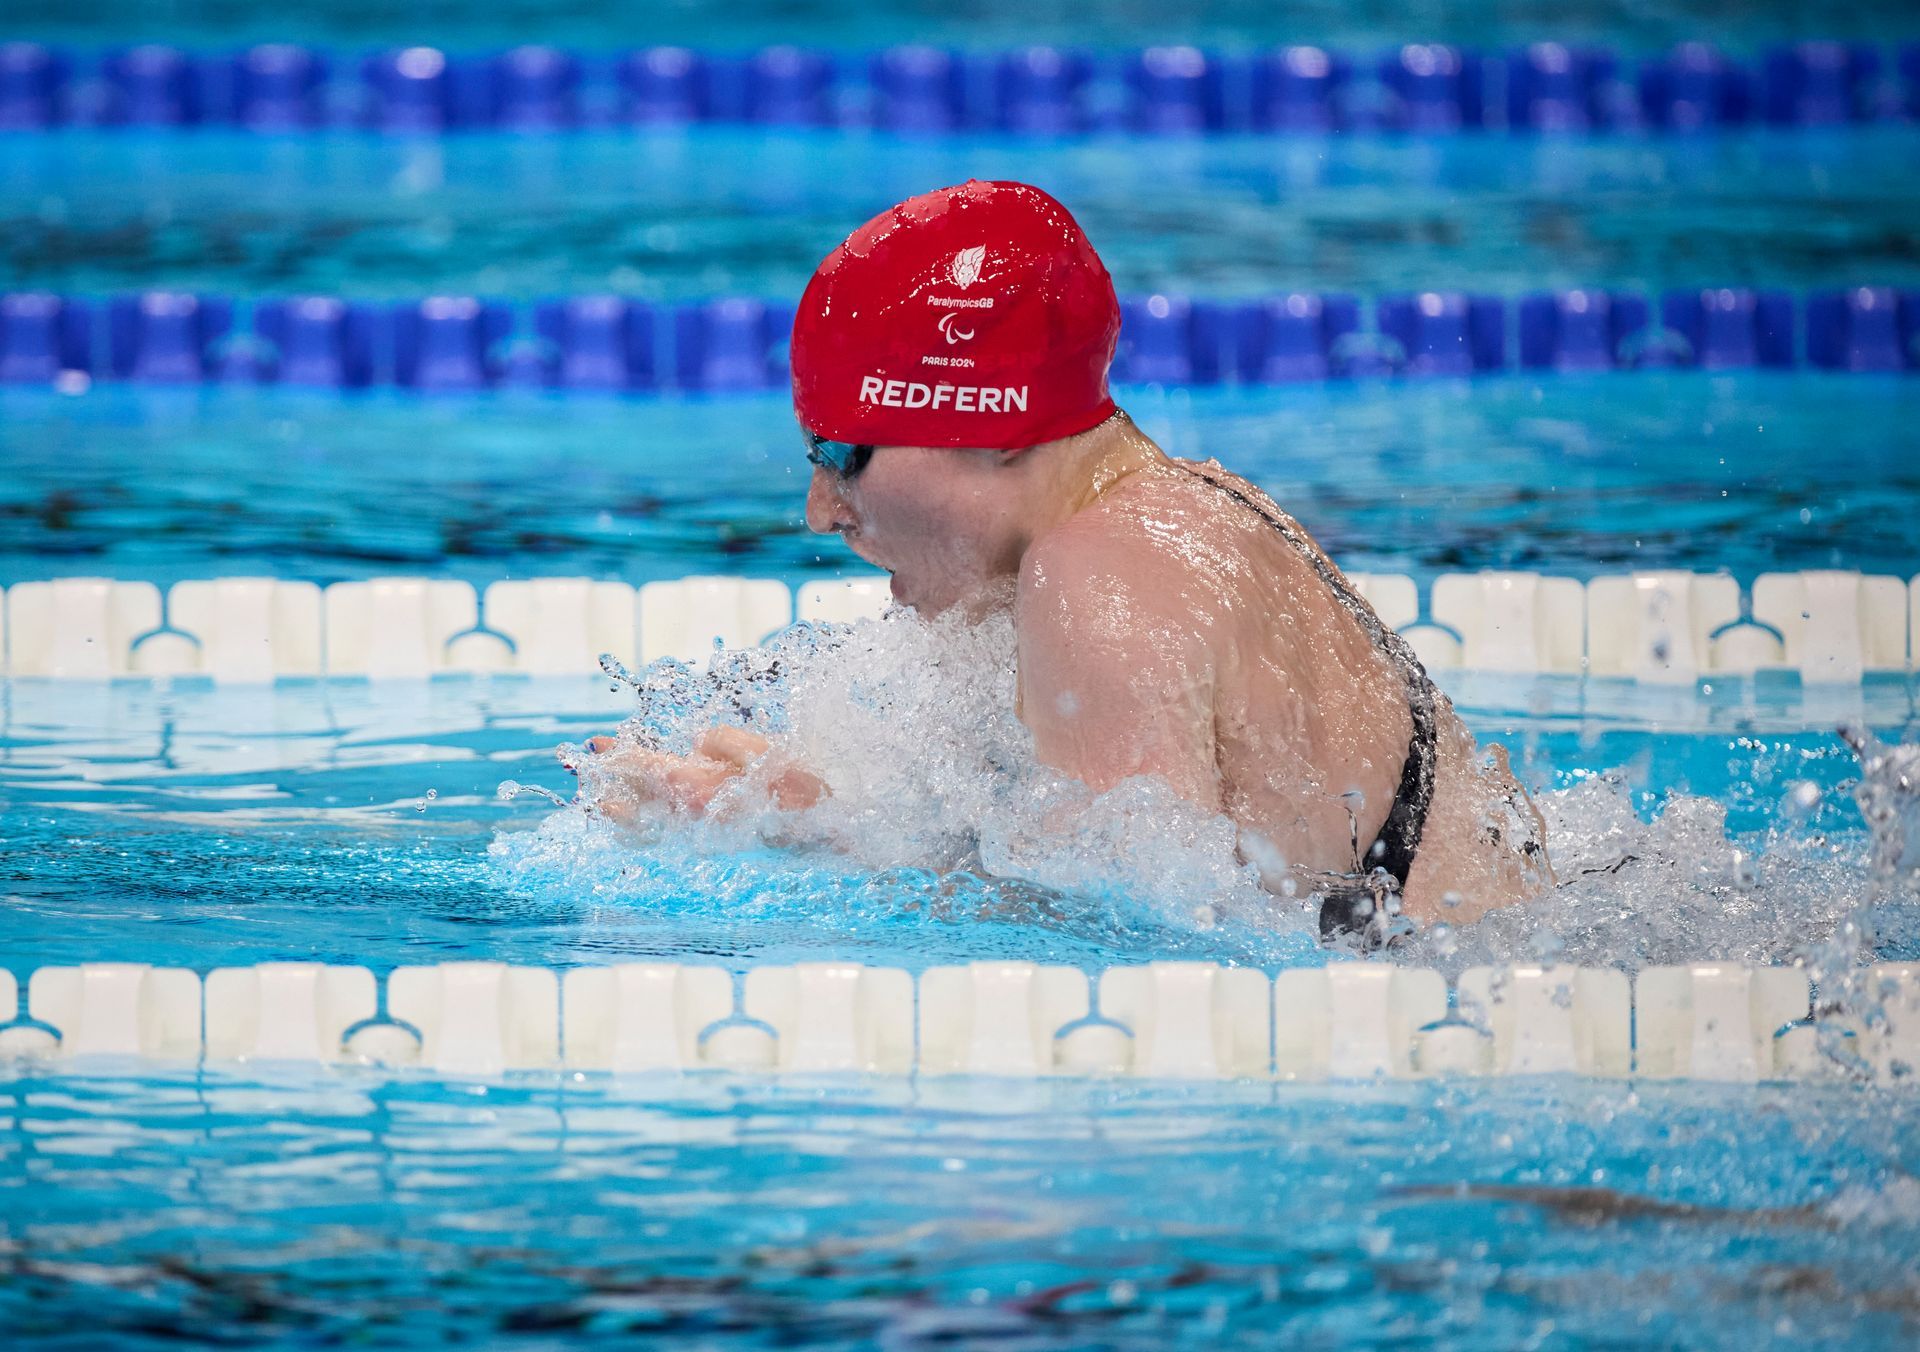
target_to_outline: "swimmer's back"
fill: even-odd
[[[1355,840],[1363,852],[1380,834],[1402,785],[1415,732],[1409,692],[1426,679],[1408,657],[1404,666],[1378,642],[1379,622],[1310,538],[1265,495],[1212,462],[1169,461],[1131,473],[1035,546],[1049,554],[1080,553],[1123,591],[1130,585],[1179,588],[1177,610],[1212,660],[1210,697],[1221,807],[1300,870],[1333,875],[1353,871]],[[1415,918],[1434,918],[1448,892],[1467,899],[1456,918],[1530,895],[1546,883],[1538,819],[1504,768],[1481,768],[1473,740],[1443,697],[1435,696],[1432,794],[1405,887],[1406,907]],[[1501,819],[1502,829],[1489,830],[1489,811]]]

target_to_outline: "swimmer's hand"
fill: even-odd
[[[729,786],[747,780],[757,781],[773,804],[784,811],[810,807],[829,794],[824,781],[773,751],[767,738],[737,726],[718,726],[697,737],[691,756],[624,746],[613,736],[589,738],[584,747],[597,758],[592,767],[569,762],[565,749],[559,753],[563,763],[582,777],[583,789],[614,788],[615,794],[595,793],[595,802],[612,817],[625,820],[642,804],[657,803],[694,817],[716,810],[715,800]]]

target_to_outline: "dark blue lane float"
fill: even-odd
[[[746,53],[707,53],[674,46],[591,53],[534,45],[482,53],[454,53],[427,45],[348,55],[285,43],[206,53],[152,44],[81,53],[28,42],[0,43],[0,128],[233,126],[267,132],[346,127],[426,135],[459,130],[544,131],[720,122],[805,127],[865,127],[910,134],[994,131],[1053,136],[1098,132],[1144,134],[1517,131],[1551,133],[1686,132],[1750,126],[1805,127],[1920,121],[1920,42],[1893,52],[1868,44],[1808,40],[1741,59],[1702,42],[1631,60],[1603,48],[1546,41],[1494,52],[1420,42],[1365,55],[1305,46],[1226,51],[1174,45],[1111,53],[1049,46],[977,53],[915,44],[856,54],[777,46]]]
[[[779,301],[736,296],[664,307],[611,294],[553,298],[526,305],[470,296],[439,296],[381,304],[315,296],[251,301],[157,291],[99,301],[44,293],[0,294],[0,382],[70,384],[94,377],[161,383],[272,383],[344,389],[381,385],[440,392],[516,387],[618,392],[664,389],[713,393],[770,390],[784,385],[792,307]],[[1864,374],[1920,371],[1920,289],[1856,287],[1805,295],[1728,288],[1642,293],[1586,289],[1505,298],[1446,291],[1384,296],[1368,307],[1353,296],[1294,293],[1230,301],[1163,295],[1126,297],[1113,377],[1124,384],[1255,385],[1376,377],[1464,377],[1513,370],[1569,373],[1666,368],[1728,370],[1806,367]]]

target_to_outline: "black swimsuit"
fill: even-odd
[[[1232,485],[1193,469],[1189,471],[1256,513],[1302,553],[1343,606],[1364,628],[1372,641],[1407,678],[1412,733],[1397,792],[1378,836],[1362,855],[1356,834],[1354,870],[1326,892],[1319,917],[1323,941],[1336,940],[1347,933],[1384,940],[1384,926],[1410,876],[1434,793],[1437,759],[1437,691],[1406,640],[1380,621],[1373,610],[1289,520],[1269,513],[1254,499]]]

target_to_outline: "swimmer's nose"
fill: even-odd
[[[814,467],[810,483],[806,505],[806,522],[810,530],[818,534],[844,533],[854,526],[853,516],[839,493],[837,477],[822,467]]]

